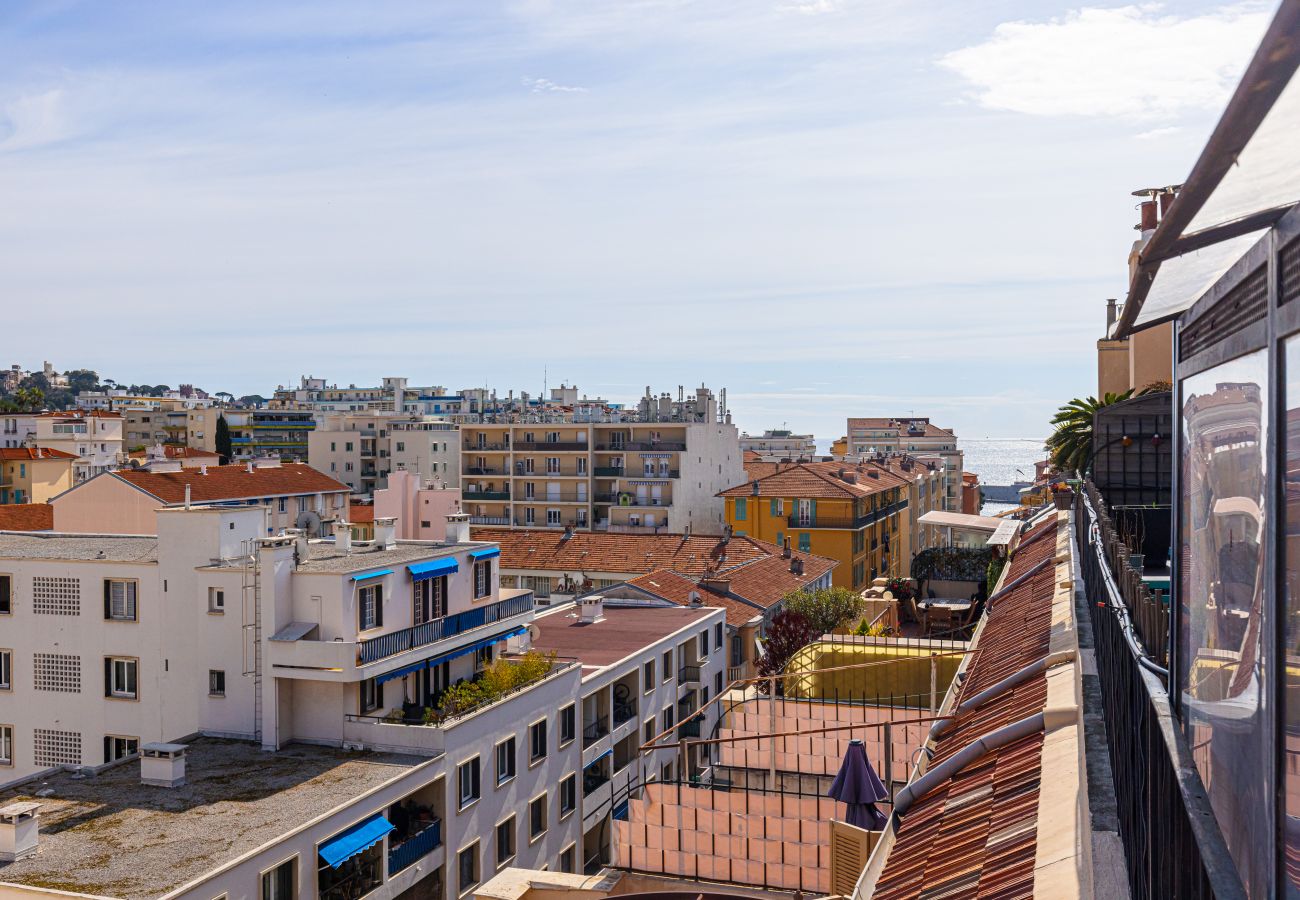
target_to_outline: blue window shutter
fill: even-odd
[[[815,524],[817,520],[817,503],[815,499],[810,501],[810,505],[812,521]]]

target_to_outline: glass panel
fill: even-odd
[[[1285,563],[1286,616],[1285,631],[1285,684],[1283,792],[1285,799],[1285,843],[1286,876],[1293,892],[1300,889],[1300,754],[1300,335],[1286,341],[1285,423],[1285,528],[1280,549]]]
[[[1266,634],[1264,553],[1266,473],[1265,430],[1267,359],[1263,349],[1183,381],[1181,489],[1182,560],[1180,569],[1178,670],[1183,726],[1222,832],[1250,896],[1268,896],[1273,842],[1268,823],[1268,785],[1273,767],[1272,749],[1267,740],[1262,637]]]

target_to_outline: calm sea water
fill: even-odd
[[[978,474],[982,484],[1006,485],[1019,481],[1032,481],[1035,462],[1045,458],[1043,439],[968,440],[959,438],[958,446],[964,451],[964,470]]]

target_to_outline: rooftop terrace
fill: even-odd
[[[157,562],[158,538],[151,536],[70,534],[47,532],[17,533],[13,532],[0,532],[0,558],[10,559],[57,560],[105,560],[119,562]]]

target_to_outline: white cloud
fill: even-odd
[[[1258,0],[1248,0],[1194,16],[1164,14],[1159,4],[1133,5],[1109,9],[1085,7],[1048,22],[1017,21],[1000,24],[988,40],[941,56],[938,64],[957,73],[972,86],[971,97],[983,107],[1035,115],[1113,116],[1140,119],[1166,119],[1185,112],[1218,109],[1224,104],[1268,23],[1268,11]]]
[[[795,0],[784,5],[782,9],[808,15],[814,15],[835,12],[841,9],[843,5],[842,0]]]
[[[534,93],[587,93],[588,89],[584,87],[563,85],[544,78],[534,78],[524,77],[521,82]]]
[[[55,143],[70,136],[73,130],[65,112],[65,93],[61,88],[18,97],[0,107],[0,152],[31,149]]]

